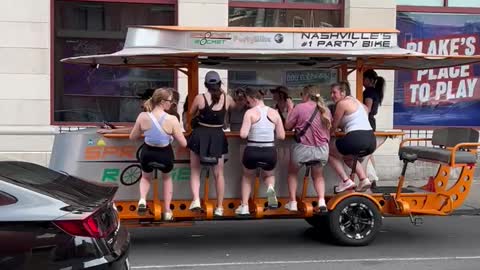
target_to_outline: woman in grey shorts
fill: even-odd
[[[327,163],[329,155],[329,146],[331,122],[331,114],[324,102],[320,94],[320,90],[318,86],[309,85],[305,87],[301,93],[303,102],[295,107],[288,115],[285,127],[288,130],[294,129],[298,131],[304,130],[304,134],[300,138],[300,142],[292,144],[291,154],[288,172],[288,183],[290,200],[284,207],[291,211],[298,211],[296,199],[297,183],[297,175],[302,164],[311,161],[320,161],[320,163],[312,168],[314,187],[318,195],[318,206],[320,211],[327,211],[324,195],[325,193],[325,183],[323,175],[323,168]],[[306,123],[311,121],[309,127]]]

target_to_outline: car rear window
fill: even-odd
[[[0,162],[0,175],[4,181],[8,182],[51,197],[55,198],[73,206],[95,207],[104,202],[106,198],[110,198],[116,191],[116,187],[102,185],[82,180],[35,164],[23,162],[15,162],[10,161],[6,162]]]

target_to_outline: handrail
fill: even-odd
[[[451,150],[451,155],[450,166],[454,167],[456,164],[455,160],[456,154],[456,153],[460,148],[467,147],[473,147],[478,148],[480,147],[480,143],[460,143],[454,146]],[[475,154],[476,150],[475,148],[475,151],[467,151],[473,154]]]
[[[383,137],[402,136],[404,135],[404,132],[395,132],[381,131],[377,131],[379,132],[375,132],[375,136]],[[128,133],[116,134],[108,133],[110,134],[102,134],[104,137],[109,138],[128,138],[129,134]],[[240,133],[235,131],[236,132],[234,132],[228,131],[230,132],[225,132],[225,136],[228,138],[233,138],[240,137]],[[290,131],[286,131],[286,137],[292,137],[294,136],[294,132]],[[336,136],[340,137],[346,135],[342,132],[338,132],[337,131]],[[190,133],[184,132],[184,135],[188,135]]]
[[[428,141],[432,141],[432,139],[430,138],[411,138],[407,139],[404,139],[400,144],[399,148],[402,148],[405,143],[407,142],[411,142]]]

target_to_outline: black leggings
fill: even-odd
[[[357,130],[348,133],[343,137],[336,140],[336,146],[339,152],[343,155],[351,155],[366,156],[371,154],[375,151],[376,147],[376,138],[374,134],[373,130]]]
[[[257,169],[257,163],[261,162],[265,164],[265,165],[262,169],[269,171],[273,170],[275,168],[277,161],[277,153],[275,147],[263,147],[247,146],[244,151],[242,163],[243,163],[244,167],[250,170],[254,170]]]
[[[168,173],[173,170],[174,164],[174,153],[171,145],[163,147],[155,147],[145,144],[141,150],[140,159],[141,167],[143,171],[147,173],[151,173],[154,168],[149,163],[154,162],[165,165],[165,168],[160,170],[164,173]]]

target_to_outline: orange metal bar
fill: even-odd
[[[454,147],[453,147],[451,151],[452,151],[450,164],[451,166],[455,166],[455,161],[456,153],[460,148],[464,148],[471,147],[469,148],[476,147],[476,148],[480,147],[480,143],[461,143],[459,144],[458,144]]]
[[[348,79],[348,65],[344,65],[346,64],[342,65],[341,64],[340,71],[340,80],[343,81],[347,81]]]
[[[356,97],[359,101],[363,102],[363,81],[364,63],[363,59],[359,58],[356,63]]]
[[[155,177],[155,179],[153,179],[153,197],[154,195],[153,202],[153,208],[154,220],[158,221],[162,219],[162,209],[160,199],[159,201],[158,182],[159,182],[158,177]]]
[[[198,62],[198,58],[196,57],[194,58],[193,58],[189,65],[188,72],[188,108],[191,108],[194,98],[198,95],[199,91],[199,80],[198,75],[199,71]],[[188,112],[187,117],[187,133],[191,133],[191,128],[190,123],[191,125],[192,114],[191,116]]]
[[[303,187],[301,196],[300,201],[304,201],[307,195],[308,188],[309,182],[309,176],[307,175],[305,175],[303,181]]]

